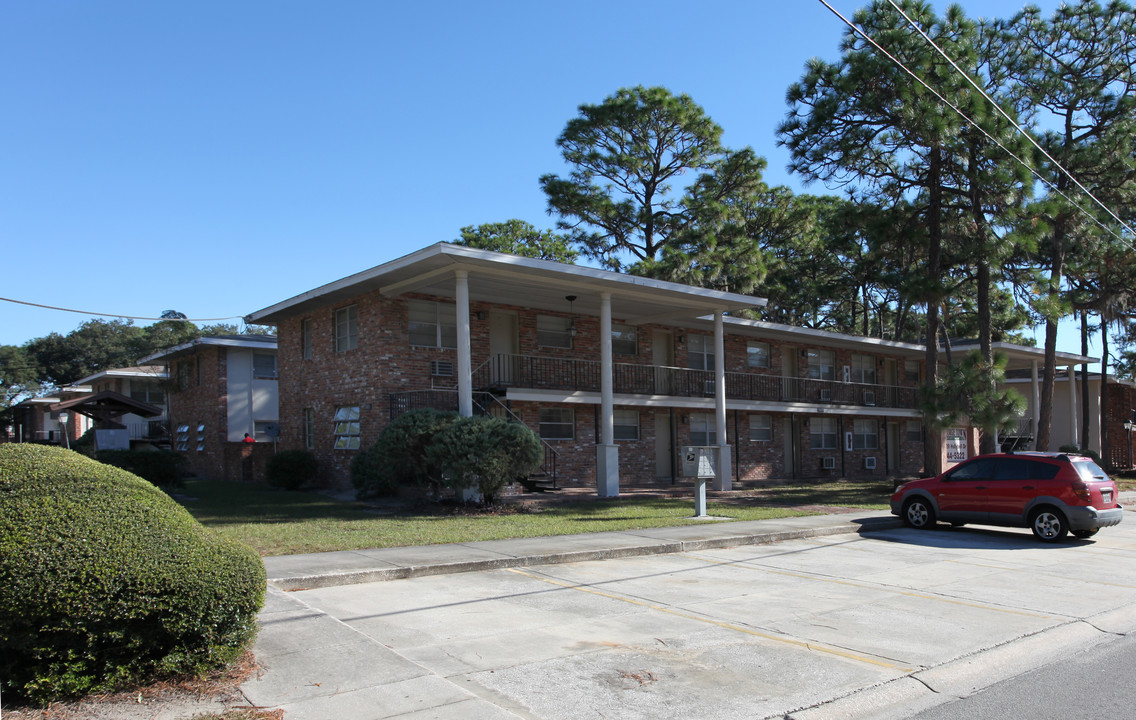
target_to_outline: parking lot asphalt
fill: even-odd
[[[896,718],[959,697],[1136,628],[1136,517],[1089,540],[1056,547],[1035,542],[1027,530],[910,531],[891,515],[870,512],[747,522],[710,522],[673,528],[265,558],[269,589],[255,651],[264,670],[240,688],[252,705],[284,709],[287,718],[480,718],[689,717]],[[1136,494],[1125,494],[1121,503],[1136,507]]]

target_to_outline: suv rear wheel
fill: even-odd
[[[935,514],[934,510],[928,501],[921,497],[914,497],[906,501],[903,507],[903,520],[909,527],[917,529],[927,529],[935,524]]]
[[[1068,523],[1063,513],[1055,508],[1045,507],[1034,511],[1030,517],[1030,526],[1035,536],[1043,542],[1058,542],[1068,534]]]

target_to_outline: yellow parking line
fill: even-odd
[[[508,571],[550,584],[615,600],[699,622],[716,626],[771,641],[795,646],[881,667],[898,670],[905,673],[915,671],[913,669],[852,652],[786,637],[773,635],[737,625],[678,610],[673,608],[634,599],[629,597],[602,591],[589,587],[553,579],[510,567]]]

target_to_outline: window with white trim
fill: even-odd
[[[334,449],[359,449],[361,444],[360,406],[345,406],[337,408],[334,418]]]
[[[812,379],[826,380],[830,381],[835,379],[835,352],[829,350],[809,349],[807,353],[808,373],[808,377]]]
[[[837,422],[835,418],[827,417],[812,417],[809,422],[810,440],[810,447],[814,449],[835,449],[838,447],[837,442]]]
[[[354,304],[348,307],[337,309],[334,314],[335,332],[335,350],[340,353],[358,348],[358,333],[357,308]]]
[[[853,450],[873,450],[878,449],[878,424],[876,420],[868,419],[853,419]]]
[[[615,440],[639,440],[639,411],[628,409],[613,409],[613,434]]]
[[[316,445],[315,434],[316,436],[314,408],[304,408],[302,411],[303,435],[305,448],[309,450],[314,450]]]
[[[714,341],[712,336],[691,334],[687,336],[688,342],[688,367],[696,370],[715,371]]]
[[[572,322],[570,318],[557,316],[537,315],[537,346],[567,349],[572,349],[572,336],[571,332]]]
[[[254,421],[254,430],[253,435],[254,439],[260,442],[271,441],[274,439],[268,435],[267,430],[268,426],[276,424],[274,421],[265,420],[263,421]]]
[[[277,356],[272,353],[253,353],[253,374],[254,378],[263,379],[277,379]]]
[[[905,422],[905,439],[909,442],[923,442],[923,429],[922,422],[909,420]]]
[[[919,361],[913,360],[903,360],[904,375],[904,379],[909,382],[913,382],[918,383],[920,380],[920,365]]]
[[[313,335],[312,322],[311,318],[303,318],[300,324],[301,350],[303,359],[313,359]]]
[[[154,382],[132,381],[130,395],[132,399],[137,401],[160,406],[165,403],[165,392],[161,385]]]
[[[876,360],[872,356],[853,354],[850,359],[850,381],[854,383],[876,384]]]
[[[574,410],[570,408],[542,408],[539,415],[539,434],[541,438],[548,440],[570,440],[574,438]]]
[[[456,304],[422,300],[408,300],[408,318],[409,341],[411,346],[456,349],[457,343]]]
[[[706,413],[692,413],[690,416],[690,445],[697,445],[708,446],[717,445],[716,428],[717,430],[716,418],[714,414]]]
[[[637,355],[638,350],[637,341],[637,329],[633,326],[613,324],[611,333],[613,354],[630,355]]]
[[[761,415],[751,414],[749,417],[749,437],[750,441],[761,442],[771,442],[773,437],[772,417],[769,415]]]
[[[771,352],[769,343],[754,341],[747,341],[747,364],[749,367],[762,368],[769,368],[771,365]]]
[[[185,452],[188,451],[190,428],[190,424],[180,424],[177,429],[176,444],[176,450]]]
[[[197,452],[204,452],[205,438],[205,426],[202,422],[197,425]]]

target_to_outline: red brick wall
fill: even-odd
[[[389,420],[389,393],[440,387],[456,388],[455,378],[430,378],[430,360],[457,361],[456,350],[409,347],[407,300],[417,295],[384,298],[376,291],[357,296],[350,302],[328,304],[282,321],[277,328],[280,395],[281,448],[304,448],[303,418],[306,407],[312,410],[316,429],[314,453],[319,461],[322,483],[348,488],[350,463],[357,451],[333,449],[333,420],[337,407],[359,406],[362,448],[371,447]],[[578,333],[570,350],[537,345],[537,315],[570,315],[532,310],[517,306],[492,306],[471,301],[471,351],[474,371],[489,357],[489,310],[513,310],[517,315],[520,354],[598,360],[599,318],[573,316]],[[785,476],[783,414],[772,413],[774,441],[762,443],[748,441],[748,412],[739,413],[737,429],[741,438],[736,454],[735,469],[744,480]],[[575,412],[575,439],[551,443],[560,451],[559,473],[562,482],[595,483],[595,405],[571,404]],[[618,441],[622,480],[631,484],[656,480],[655,414],[669,409],[640,407],[640,440]],[[811,451],[803,413],[797,425],[802,456],[797,475],[808,477],[839,477],[842,433],[836,451]],[[771,368],[748,368],[745,337],[726,334],[726,370],[780,376],[785,345],[770,339]],[[355,304],[358,315],[358,348],[340,353],[334,347],[334,311]],[[886,474],[886,423],[880,423],[876,471],[863,470],[863,452],[846,452],[844,467],[849,477]],[[637,355],[615,355],[616,363],[652,364],[651,326],[639,326]],[[922,464],[922,446],[906,442],[900,419],[902,474],[916,474]],[[687,367],[689,340],[690,331],[668,328],[676,338],[674,353],[676,366]],[[513,409],[531,429],[538,430],[540,404],[514,402]],[[313,345],[312,359],[302,358],[301,320],[310,319]],[[689,444],[689,428],[677,419],[690,411],[676,411],[677,445]],[[843,365],[849,364],[851,351],[836,350],[836,372],[839,380]],[[835,471],[821,471],[819,457],[824,454],[838,457]],[[883,383],[882,355],[876,355],[878,383]],[[898,358],[900,386],[916,386],[903,378],[902,358]],[[800,342],[791,346],[796,353],[819,344]],[[807,362],[798,357],[799,375],[807,376]],[[734,421],[731,410],[728,434],[733,445]]]
[[[1136,407],[1136,388],[1125,385],[1109,383],[1107,387],[1107,405],[1103,436],[1107,433],[1109,452],[1109,457],[1102,459],[1110,469],[1122,469],[1131,468],[1136,460],[1136,447],[1131,434],[1124,427],[1124,423],[1132,420],[1132,409]]]
[[[191,471],[200,476],[217,479],[226,477],[225,447],[230,444],[227,440],[227,386],[224,348],[203,346],[171,360],[168,369],[170,378],[168,398],[170,418],[170,429],[174,448],[186,456]],[[188,442],[184,451],[178,450],[178,428],[182,425],[189,425]],[[198,427],[201,423],[205,426],[203,451],[198,451]],[[186,382],[182,383],[181,367],[188,362],[192,367]]]

